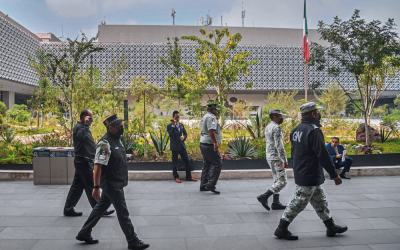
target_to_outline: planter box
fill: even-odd
[[[365,155],[353,155],[350,157],[354,159],[353,167],[388,166],[400,166],[400,152],[395,154],[387,154]],[[252,159],[250,160],[223,160],[223,167],[222,169],[226,170],[249,169],[270,169],[265,159]],[[168,171],[172,169],[172,162],[128,162],[128,170],[147,170],[151,171],[162,170],[168,170]],[[33,170],[33,164],[0,164],[0,170]],[[201,170],[203,165],[202,161],[195,161],[194,170]],[[292,159],[288,158],[290,169],[292,166]]]

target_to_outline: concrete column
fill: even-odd
[[[7,109],[11,109],[11,108],[15,103],[15,92],[7,91],[2,91],[2,99],[3,101],[6,105]]]

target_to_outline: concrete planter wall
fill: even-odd
[[[354,155],[350,157],[354,159],[353,167],[386,166],[400,166],[400,153],[395,154],[366,155]],[[246,169],[270,169],[265,159],[253,159],[251,160],[223,160],[223,169],[227,170]],[[171,170],[172,167],[171,162],[128,162],[128,170],[136,170],[140,171],[147,170]],[[0,164],[0,170],[33,170],[33,164]],[[202,161],[195,161],[194,170],[202,170]],[[291,160],[289,157],[289,166],[291,169]]]

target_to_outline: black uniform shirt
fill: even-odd
[[[320,128],[321,126],[318,120],[310,118],[303,118],[301,123],[291,132],[290,137],[292,149],[293,167],[295,183],[300,186],[318,186],[324,183],[324,174],[323,169],[325,169],[329,174],[331,178],[336,178],[338,175],[334,164],[325,146],[324,137]]]
[[[96,145],[89,129],[89,126],[90,122],[86,120],[84,124],[82,124],[79,120],[73,129],[73,140],[75,152],[75,155],[92,159],[94,159],[95,154],[96,150]]]

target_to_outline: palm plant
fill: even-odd
[[[264,138],[265,136],[264,132],[265,126],[262,122],[263,120],[263,114],[262,107],[260,113],[261,114],[256,113],[256,117],[254,119],[249,113],[248,115],[248,119],[250,123],[245,126],[247,130],[250,134],[253,139]]]
[[[159,134],[161,136],[157,137],[159,136],[154,132],[153,131],[150,135],[154,145],[159,155],[164,155],[165,151],[169,148],[169,143],[168,145],[169,140],[169,136],[168,132],[165,132],[164,136],[162,136],[162,132],[160,129]]]
[[[227,155],[232,157],[241,158],[245,158],[249,159],[254,156],[256,152],[254,146],[250,144],[250,139],[246,139],[245,137],[240,137],[236,138],[228,144],[228,150]]]

